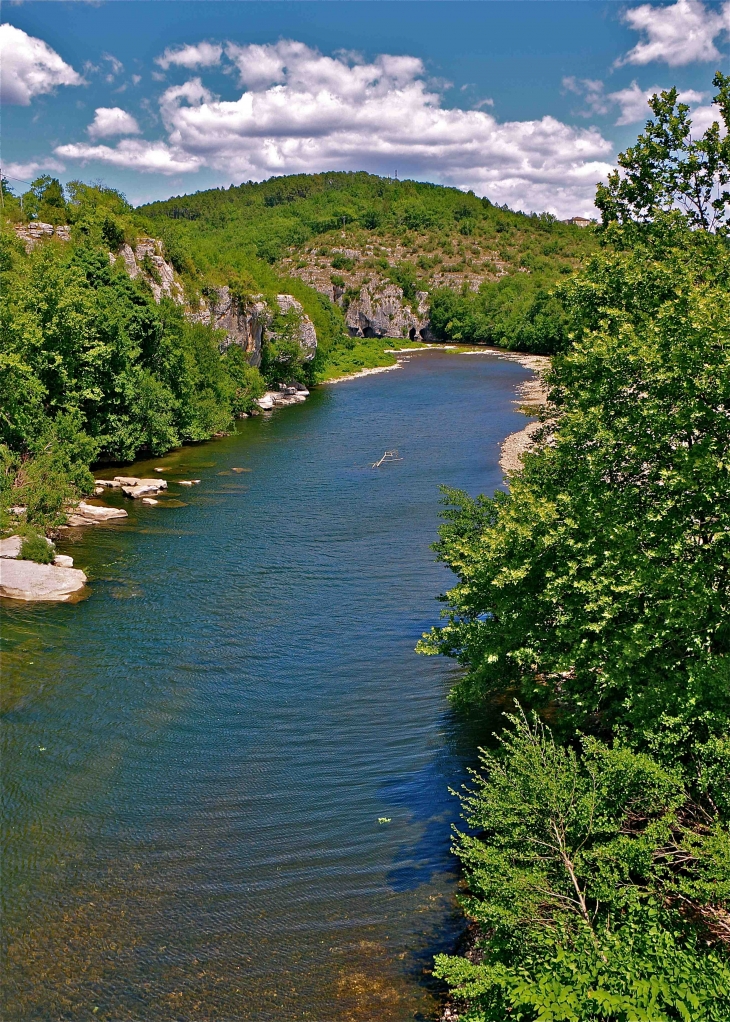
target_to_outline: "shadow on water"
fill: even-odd
[[[499,487],[498,443],[525,422],[513,407],[514,387],[528,375],[516,363],[433,351],[414,358],[402,370],[318,390],[307,404],[245,422],[234,436],[129,467],[130,475],[164,467],[170,496],[155,509],[128,502],[124,526],[69,534],[61,545],[92,578],[90,599],[76,606],[5,606],[2,634],[3,894],[2,1021],[81,1020],[185,1022],[396,1022],[437,1016],[441,990],[429,975],[433,953],[452,946],[463,926],[455,906],[458,877],[448,843],[459,805],[447,790],[463,783],[478,744],[500,725],[462,719],[446,705],[454,668],[412,652],[420,633],[439,618],[435,597],[451,580],[430,549],[438,522],[440,482],[477,494]],[[361,468],[395,447],[405,459],[384,471]],[[183,491],[174,480],[200,477],[201,486]]]

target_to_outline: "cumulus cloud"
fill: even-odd
[[[694,62],[707,62],[721,59],[721,55],[715,44],[715,39],[722,34],[730,33],[730,0],[726,1],[720,9],[707,8],[695,0],[678,0],[675,4],[668,6],[654,6],[647,4],[625,10],[623,20],[645,37],[623,57],[616,62],[618,67],[624,64],[644,65],[654,61],[664,62],[671,66],[679,66]]]
[[[176,49],[167,48],[161,56],[155,58],[155,62],[166,71],[172,65],[179,66],[190,69],[213,66],[220,63],[223,50],[222,46],[204,41],[196,45],[186,45]]]
[[[83,78],[52,49],[43,41],[29,35],[22,30],[6,23],[0,26],[0,97],[4,103],[28,106],[34,96],[52,92],[55,87],[61,85],[75,86],[85,84]]]
[[[348,55],[326,56],[300,42],[282,41],[274,45],[226,46],[226,52],[236,67],[245,90],[236,101],[220,101],[196,78],[165,90],[160,99],[160,111],[167,133],[166,140],[153,143],[125,140],[115,148],[82,144],[61,146],[55,154],[68,159],[94,160],[131,168],[172,174],[207,166],[226,180],[261,179],[273,174],[360,169],[440,181],[488,195],[495,201],[526,209],[548,209],[561,215],[591,211],[596,182],[607,174],[613,146],[595,129],[576,129],[550,116],[538,120],[499,122],[492,113],[481,109],[444,109],[440,94],[427,82],[423,63],[415,57],[383,55],[368,63]]]
[[[629,87],[609,94],[608,99],[617,104],[621,110],[616,125],[626,125],[648,120],[653,115],[647,104],[652,96],[660,94],[663,90],[658,86],[654,86],[648,89],[641,89],[635,80]],[[680,102],[689,104],[700,103],[708,94],[689,89],[678,93],[678,98]],[[693,122],[694,124],[697,111],[693,111]]]
[[[87,132],[92,139],[119,135],[140,134],[140,129],[136,120],[131,114],[118,107],[106,108],[96,108],[94,121],[87,128]]]
[[[66,169],[64,164],[52,158],[42,159],[22,163],[18,162],[8,163],[3,166],[3,175],[10,179],[11,183],[15,180],[22,182],[27,182],[35,178],[39,172],[53,171],[58,173],[62,172]]]
[[[63,145],[55,149],[56,154],[62,157],[84,162],[95,161],[109,164],[115,166],[145,172],[155,172],[167,175],[197,171],[204,164],[201,159],[178,150],[162,142],[149,142],[140,140],[124,139],[115,147],[82,143]]]

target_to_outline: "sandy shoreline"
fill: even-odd
[[[528,416],[536,415],[547,400],[547,390],[544,383],[543,375],[551,363],[548,357],[526,353],[512,352],[492,347],[459,349],[463,346],[452,344],[441,344],[420,348],[385,349],[389,353],[400,355],[411,355],[430,350],[452,350],[461,355],[491,356],[515,362],[532,371],[533,377],[520,385],[517,389],[515,402]],[[529,423],[521,430],[507,436],[501,445],[499,465],[506,474],[516,471],[521,467],[521,455],[532,447],[533,437],[542,425],[538,420]],[[355,373],[324,381],[323,385],[336,384],[401,368],[404,360],[399,358],[394,365],[362,369]]]

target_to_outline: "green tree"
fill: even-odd
[[[607,185],[598,186],[596,205],[601,211],[604,225],[616,222],[622,225],[652,223],[659,214],[680,208],[692,227],[707,231],[726,232],[730,212],[730,190],[726,187],[730,181],[730,77],[718,72],[712,81],[717,91],[713,99],[720,116],[699,138],[694,138],[688,104],[678,102],[677,88],[654,95],[649,103],[654,116],[634,146],[618,156],[619,169],[609,174]]]
[[[440,955],[436,970],[470,1006],[465,1018],[478,1022],[516,1018],[531,1022],[585,1022],[599,1019],[614,1022],[724,1022],[730,1018],[730,964],[722,946],[730,940],[730,917],[725,909],[730,891],[730,832],[717,818],[709,790],[695,803],[679,773],[662,767],[648,756],[584,739],[580,752],[557,743],[549,730],[522,717],[511,717],[512,728],[501,736],[499,754],[482,753],[481,770],[461,798],[470,832],[457,833],[454,850],[462,861],[470,892],[462,900],[466,913],[478,923],[480,935],[472,959]]]

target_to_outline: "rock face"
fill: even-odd
[[[23,241],[27,251],[31,251],[40,239],[47,237],[55,237],[61,240],[66,241],[70,240],[70,227],[66,225],[59,225],[55,226],[39,221],[35,221],[26,225],[18,224],[14,226],[15,232],[19,239]]]
[[[31,561],[7,559],[0,559],[0,596],[11,599],[26,601],[66,601],[75,593],[82,589],[87,579],[83,571],[72,568],[37,564]]]
[[[310,360],[315,357],[317,346],[317,337],[314,324],[304,311],[302,306],[293,296],[286,294],[277,294],[276,299],[281,314],[285,315],[293,310],[296,314],[298,322],[297,331],[297,339],[300,346],[305,352],[305,359]]]
[[[417,314],[403,304],[404,295],[401,287],[392,283],[372,283],[363,285],[357,298],[351,300],[346,313],[346,326],[351,336],[366,337],[389,337],[416,340],[432,340],[428,328],[428,309],[427,304],[428,294],[424,292],[417,292],[419,301]]]
[[[231,292],[228,286],[206,289],[206,295],[202,298],[198,309],[187,313],[186,317],[189,321],[202,323],[227,332],[221,347],[222,352],[235,343],[246,352],[251,365],[259,367],[261,360],[261,350],[266,331],[271,321],[271,314],[265,301],[259,296],[254,296],[250,302],[243,303]]]
[[[134,279],[140,276],[151,286],[155,301],[159,304],[163,295],[169,297],[177,304],[183,304],[184,296],[182,286],[176,281],[172,265],[165,260],[162,254],[162,243],[158,239],[141,238],[133,250],[126,242],[119,251],[119,255],[123,260],[129,276]],[[109,252],[110,262],[115,263],[118,256]]]

